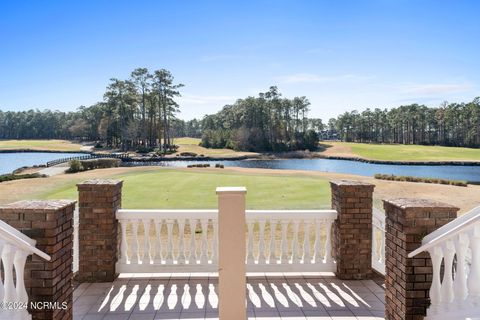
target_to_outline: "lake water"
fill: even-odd
[[[5,174],[10,173],[16,169],[25,166],[42,165],[49,161],[62,158],[80,156],[86,154],[76,153],[62,153],[30,152],[20,153],[0,153],[0,174]]]
[[[480,166],[455,166],[447,165],[437,166],[415,165],[397,165],[375,164],[344,160],[324,159],[286,159],[282,160],[254,160],[232,161],[173,161],[157,162],[135,163],[127,163],[124,165],[153,165],[162,166],[185,167],[189,164],[202,163],[209,163],[213,165],[220,163],[226,166],[232,166],[250,168],[281,169],[305,170],[314,171],[333,172],[359,175],[366,176],[372,176],[377,173],[386,174],[402,175],[431,178],[440,178],[454,180],[480,181]],[[69,153],[0,153],[0,174],[9,173],[20,167],[44,164],[49,161],[61,158],[85,155],[83,154]]]
[[[157,165],[164,166],[185,167],[189,164],[200,163],[209,163],[214,166],[216,162],[228,166],[251,168],[280,169],[306,170],[311,171],[333,172],[351,174],[366,176],[372,176],[377,173],[432,178],[440,178],[454,180],[480,181],[480,166],[459,166],[445,165],[439,166],[417,165],[398,165],[376,164],[345,160],[325,159],[284,159],[280,160],[254,160],[232,161],[177,161],[150,163],[144,163],[144,165]]]

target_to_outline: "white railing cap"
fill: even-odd
[[[422,241],[422,246],[408,254],[408,257],[411,258],[418,254],[431,248],[437,245],[442,242],[447,240],[458,234],[467,230],[474,226],[476,223],[480,222],[480,206],[473,209],[467,213],[446,224],[440,228],[434,231],[425,237]]]
[[[216,193],[219,194],[224,194],[228,193],[229,194],[242,193],[246,193],[247,191],[245,187],[217,187],[216,189]]]
[[[18,247],[27,252],[31,254],[35,254],[48,261],[50,261],[51,257],[34,246],[35,240],[31,239],[24,235],[19,231],[6,223],[0,220],[0,236],[3,240],[12,245]]]

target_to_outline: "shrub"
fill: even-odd
[[[375,174],[373,178],[377,179],[393,181],[397,181],[418,182],[427,183],[440,184],[458,186],[466,187],[468,182],[464,181],[450,180],[444,179],[428,178],[424,178],[409,176],[399,176],[383,174]]]
[[[68,173],[73,173],[77,172],[84,171],[84,169],[80,161],[78,160],[71,160],[69,163],[70,166],[67,170]]]
[[[150,147],[140,146],[137,150],[136,152],[141,154],[145,154],[153,151],[154,149]]]
[[[105,168],[119,167],[121,163],[121,161],[120,159],[112,158],[104,158],[100,159],[96,159],[96,168],[100,169]]]
[[[37,173],[33,173],[31,174],[17,174],[19,175],[13,174],[8,174],[0,175],[0,184],[1,182],[10,181],[24,179],[36,178],[40,178],[47,177],[46,175]]]
[[[181,151],[180,156],[189,157],[196,157],[197,155],[196,153],[192,152],[182,152]]]
[[[70,167],[67,171],[68,173],[72,173],[90,170],[116,167],[120,167],[121,160],[114,158],[98,158],[100,159],[77,160],[70,160]]]
[[[210,167],[210,164],[190,164],[192,165],[187,165],[187,168],[205,168]]]

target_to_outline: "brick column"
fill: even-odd
[[[81,282],[112,282],[118,275],[115,270],[115,265],[117,261],[118,237],[117,239],[118,223],[115,216],[116,212],[121,206],[121,201],[122,181],[118,180],[89,180],[78,184],[79,198],[79,269],[76,279]]]
[[[367,279],[371,277],[373,273],[371,266],[372,244],[372,196],[375,185],[358,181],[342,180],[335,180],[330,182],[332,195],[332,208],[338,212],[338,216],[334,224],[334,256],[337,263],[337,269],[336,276],[341,279]]]
[[[426,314],[426,309],[430,303],[428,297],[432,276],[432,266],[429,254],[424,252],[413,258],[407,258],[407,254],[420,247],[423,237],[456,218],[459,209],[453,206],[439,202],[420,199],[395,199],[393,200],[384,200],[384,206],[386,214],[386,274],[385,278],[386,292],[386,306],[385,315],[386,319],[422,319]]]
[[[25,269],[25,283],[30,302],[45,302],[57,304],[56,308],[34,309],[29,311],[34,319],[72,319],[73,293],[73,273],[72,269],[73,261],[72,251],[73,245],[73,214],[75,206],[75,201],[63,200],[52,200],[48,201],[21,201],[0,207],[0,219],[9,224],[36,241],[36,247],[40,250],[51,256],[51,261],[46,261],[35,255],[28,257]],[[66,308],[62,308],[62,303],[66,303]]]

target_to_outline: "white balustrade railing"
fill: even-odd
[[[74,211],[73,218],[73,248],[72,252],[73,254],[73,260],[72,269],[73,273],[74,273],[78,272],[79,268],[79,209],[77,206]]]
[[[380,210],[374,207],[373,209],[372,222],[372,268],[376,271],[383,275],[385,275],[385,219],[385,214]]]
[[[117,272],[211,272],[218,271],[218,210],[137,210],[119,209],[117,213],[121,234],[119,256],[117,264]],[[332,224],[338,213],[332,210],[247,210],[245,231],[247,244],[246,263],[248,272],[273,271],[283,272],[296,271],[335,271],[335,263],[331,256],[331,235]]]
[[[422,246],[407,256],[411,258],[422,252],[428,252],[431,258],[433,271],[432,284],[429,292],[431,304],[427,311],[427,319],[465,319],[480,315],[480,207],[477,207],[426,236],[422,241]]]
[[[0,275],[0,319],[6,319],[10,320],[15,319],[22,320],[31,318],[27,310],[28,297],[24,280],[24,273],[26,260],[29,255],[36,254],[46,260],[50,260],[50,256],[35,248],[35,240],[31,239],[4,222],[0,220],[0,261],[3,268],[3,279]]]

